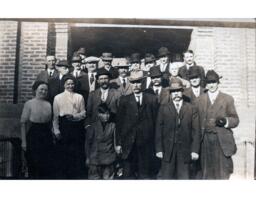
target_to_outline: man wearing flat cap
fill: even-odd
[[[122,95],[128,95],[132,93],[132,86],[130,82],[129,83],[128,75],[129,65],[126,63],[123,64],[115,66],[118,68],[119,75],[118,78],[114,79],[110,81],[111,87],[117,89],[121,94]]]
[[[84,85],[86,85],[88,84],[87,90],[88,88],[90,93],[91,92],[97,89],[98,87],[98,83],[96,79],[96,76],[98,67],[98,63],[100,59],[98,57],[90,56],[85,59],[85,63],[86,67],[88,73],[87,73],[88,78],[87,82],[89,82]]]
[[[116,68],[112,66],[112,62],[113,58],[112,53],[108,52],[104,52],[103,54],[102,52],[101,60],[103,61],[104,67],[109,73],[110,75],[110,79],[114,79],[118,77],[119,74],[117,68]]]
[[[183,88],[182,82],[178,79],[173,79],[169,88],[170,92],[168,97],[168,101],[160,105],[157,118],[156,125],[155,145],[156,147],[156,156],[162,160],[161,169],[158,175],[159,179],[190,179],[190,164],[191,162],[199,159],[200,139],[200,135],[198,113],[196,107],[191,104],[184,101],[182,96]]]
[[[120,96],[120,92],[115,89],[111,88],[110,87],[110,74],[104,67],[99,69],[98,68],[96,78],[99,85],[99,89],[98,87],[95,91],[90,92],[87,102],[87,111],[86,126],[90,125],[93,122],[95,122],[97,114],[97,109],[100,104],[105,103],[110,110],[112,118],[113,119],[115,118],[115,114],[117,113],[118,100]]]
[[[117,148],[116,146],[117,153],[120,153],[123,160],[123,177],[126,179],[149,179],[154,178],[154,162],[155,158],[154,153],[154,136],[155,122],[157,110],[157,99],[154,95],[147,93],[142,92],[142,80],[144,79],[143,72],[144,71],[138,70],[131,72],[129,79],[132,85],[133,89],[133,93],[126,96],[121,96],[117,116],[117,123],[116,140]]]
[[[205,72],[203,67],[201,66],[196,65],[195,61],[194,60],[194,52],[192,50],[188,50],[183,53],[184,64],[183,66],[179,68],[179,76],[184,79],[187,80],[189,80],[189,70],[194,67],[196,67],[199,71],[201,82],[200,80],[200,85],[203,87],[205,87]]]
[[[56,69],[58,70],[58,75],[53,78],[50,78],[48,82],[49,86],[49,100],[51,103],[52,105],[54,97],[58,94],[62,93],[64,90],[64,83],[63,78],[67,76],[71,76],[70,71],[69,73],[70,66],[68,64],[67,60],[59,60],[56,65]]]
[[[237,127],[239,123],[239,119],[236,110],[233,97],[220,91],[219,88],[220,78],[218,74],[213,70],[209,70],[206,75],[206,85],[207,93],[202,95],[196,100],[196,104],[198,109],[199,115],[200,127],[202,136],[201,153],[201,157],[202,179],[229,179],[230,175],[233,171],[233,166],[232,157],[236,152],[236,146],[233,135],[232,128]]]
[[[187,88],[184,90],[184,94],[187,98],[189,102],[194,103],[196,99],[197,98],[204,93],[205,93],[205,88],[202,87],[200,81],[201,83],[200,70],[196,67],[192,67],[189,71],[189,76],[188,74],[189,80],[191,87]]]

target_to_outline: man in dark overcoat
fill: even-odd
[[[165,103],[160,105],[157,118],[156,127],[156,136],[155,140],[156,152],[156,156],[162,160],[161,170],[158,176],[159,179],[190,179],[190,163],[193,161],[198,160],[199,156],[200,140],[200,133],[199,126],[198,113],[196,107],[182,99],[182,95],[183,89],[182,82],[178,79],[172,79],[171,83],[170,90],[169,100]]]
[[[109,75],[110,79],[114,79],[118,77],[119,73],[118,74],[118,70],[117,68],[112,66],[113,57],[112,53],[108,52],[104,52],[103,54],[102,52],[101,60],[103,61],[104,67],[109,73]]]
[[[203,94],[196,100],[196,104],[198,109],[199,115],[200,127],[202,135],[201,156],[202,179],[229,179],[230,175],[233,171],[233,166],[232,157],[236,152],[236,145],[234,140],[233,133],[231,129],[237,127],[239,123],[239,118],[237,114],[235,106],[233,97],[220,91],[219,88],[219,82],[220,76],[213,70],[209,70],[206,75],[206,88],[208,89],[207,93]]]
[[[155,124],[157,109],[157,99],[154,95],[147,93],[142,92],[142,87],[143,71],[138,70],[136,71],[132,71],[129,79],[132,84],[133,88],[133,93],[129,95],[120,97],[120,101],[117,116],[117,129],[116,133],[117,145],[117,152],[120,153],[121,151],[121,157],[124,161],[123,162],[123,175],[125,179],[150,179],[154,177],[154,164],[154,134]]]

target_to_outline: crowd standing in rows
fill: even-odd
[[[148,52],[142,59],[139,53],[133,53],[127,61],[114,67],[112,65],[113,55],[109,52],[104,52],[100,58],[92,56],[86,57],[86,48],[81,48],[75,52],[69,65],[67,60],[56,60],[55,56],[51,55],[46,56],[46,68],[38,74],[37,78],[33,85],[34,98],[25,103],[21,118],[22,146],[26,153],[29,174],[29,178],[36,179],[194,179],[228,179],[233,171],[232,155],[236,153],[236,146],[231,129],[239,125],[239,119],[235,109],[233,97],[220,91],[219,86],[221,77],[213,70],[207,71],[206,75],[203,67],[196,64],[194,60],[194,54],[192,50],[188,50],[183,53],[184,62],[171,62],[169,49],[161,46],[156,57]],[[99,61],[103,62],[103,66],[99,68]]]

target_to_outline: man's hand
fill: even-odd
[[[194,152],[192,152],[191,155],[191,159],[194,161],[198,160],[199,156],[200,155]]]
[[[162,160],[163,156],[163,152],[157,152],[156,155],[156,157],[161,158]]]
[[[115,150],[117,154],[121,154],[122,153],[122,149],[120,145],[119,145],[115,147]]]
[[[56,133],[55,136],[58,141],[61,140],[61,133]]]
[[[225,126],[227,122],[226,118],[222,117],[218,117],[216,120],[216,125],[219,127],[224,127]]]

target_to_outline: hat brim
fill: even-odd
[[[117,65],[119,66],[115,66],[115,68],[119,69],[120,68],[129,68],[129,65]]]
[[[196,74],[195,75],[191,75],[190,74],[189,79],[200,78],[200,76]]]
[[[128,77],[128,79],[130,82],[141,81],[145,78],[144,76],[142,77],[136,78],[132,78]]]
[[[170,92],[179,91],[184,91],[184,88],[183,87],[179,87],[175,88],[170,87],[169,90]]]
[[[159,54],[158,53],[158,58],[166,56],[169,56],[170,54],[170,52],[167,53]]]
[[[112,58],[100,58],[104,61],[112,61],[114,59]]]

